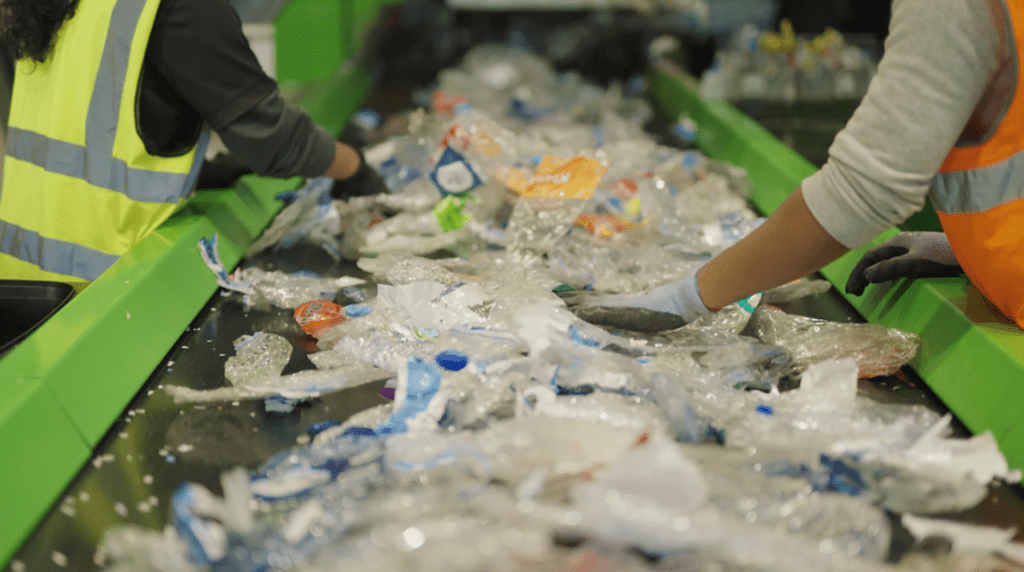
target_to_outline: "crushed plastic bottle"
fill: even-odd
[[[752,321],[759,338],[764,343],[783,346],[788,350],[798,364],[805,366],[824,359],[850,357],[857,361],[860,377],[865,378],[894,374],[916,354],[920,343],[919,337],[914,334],[876,324],[842,323],[787,314],[771,306],[760,306],[754,314]]]
[[[236,355],[227,358],[224,369],[225,379],[234,386],[243,386],[279,376],[289,361],[292,351],[292,345],[284,338],[276,334],[257,332],[255,334],[243,336],[233,341]]]

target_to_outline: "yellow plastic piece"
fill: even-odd
[[[532,197],[578,199],[590,199],[608,167],[596,160],[582,156],[568,159],[545,155],[530,180],[521,196]]]
[[[759,46],[761,51],[771,53],[790,53],[795,51],[797,46],[796,36],[791,21],[783,17],[780,23],[780,32],[776,33],[770,32],[766,32],[761,35],[759,39]]]

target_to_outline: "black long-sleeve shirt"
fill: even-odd
[[[323,175],[334,158],[334,139],[326,130],[314,123],[307,113],[283,101],[275,81],[263,72],[243,33],[239,16],[226,0],[161,0],[147,50],[137,101],[139,131],[149,153],[160,156],[174,156],[186,152],[196,141],[204,120],[215,130],[232,153],[259,174],[278,177]]]

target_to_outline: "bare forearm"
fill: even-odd
[[[849,250],[836,240],[819,224],[806,205],[801,189],[797,188],[767,220],[747,237],[718,255],[697,272],[697,281],[701,299],[708,308],[716,309],[759,292],[793,281],[817,270],[845,254]]]
[[[340,180],[347,179],[353,175],[358,169],[361,163],[359,154],[355,149],[350,146],[340,142],[335,142],[335,156],[330,166],[323,176]]]

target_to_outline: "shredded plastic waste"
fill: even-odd
[[[648,104],[618,83],[600,89],[521,49],[488,44],[471,50],[459,67],[442,71],[421,109],[408,115],[408,131],[364,152],[386,179],[390,193],[324,204],[323,181],[309,181],[252,250],[283,248],[312,235],[369,274],[368,282],[243,270],[255,296],[292,310],[301,329],[317,338],[311,369],[282,375],[291,355],[287,339],[262,331],[239,339],[225,366],[226,386],[203,391],[167,386],[176,401],[206,402],[267,398],[268,412],[354,385],[384,380],[394,402],[309,427],[306,440],[224,480],[222,498],[194,483],[183,483],[172,500],[172,523],[162,532],[122,527],[109,532],[100,549],[110,569],[195,570],[720,570],[787,572],[896,570],[888,560],[898,512],[909,529],[967,538],[962,531],[921,525],[910,516],[961,511],[980,503],[992,481],[1019,482],[988,434],[961,440],[949,435],[949,421],[924,406],[876,403],[858,389],[858,378],[892,374],[914,356],[919,342],[912,334],[868,324],[842,324],[787,314],[767,304],[823,293],[829,283],[802,281],[756,296],[675,330],[650,334],[596,327],[569,311],[555,291],[631,292],[676,280],[755,229],[762,220],[747,206],[748,184],[742,170],[689,151],[660,146],[642,128],[652,113]],[[1023,557],[1002,532],[956,545],[963,553]],[[906,562],[921,571],[945,571],[953,556],[913,553]]]

